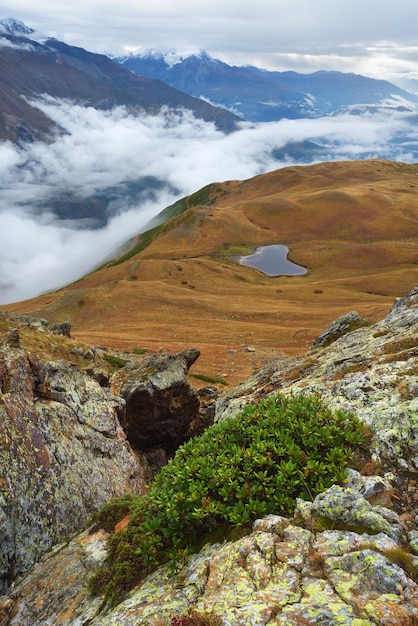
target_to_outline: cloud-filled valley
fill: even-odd
[[[291,156],[277,157],[286,145],[308,141],[321,147],[320,160],[383,158],[409,162],[417,162],[418,144],[415,114],[385,109],[313,119],[286,120],[261,124],[243,123],[238,131],[228,134],[218,131],[213,124],[195,119],[191,113],[165,110],[155,116],[129,112],[123,107],[103,111],[53,99],[44,99],[36,105],[64,130],[49,143],[36,142],[17,145],[7,142],[0,144],[0,205],[1,219],[0,242],[0,303],[4,304],[33,296],[75,280],[111,254],[125,240],[146,228],[148,221],[171,203],[211,182],[233,179],[244,179],[294,163]],[[57,206],[73,198],[84,199],[87,206],[97,198],[109,198],[105,220],[95,221],[88,215],[72,220],[57,211]],[[144,181],[153,181],[150,188],[141,186]],[[135,193],[124,193],[125,189],[138,189]],[[313,152],[311,161],[319,160]]]

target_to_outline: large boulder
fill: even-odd
[[[45,552],[68,536],[86,526],[90,515],[111,498],[130,492],[137,494],[144,493],[146,464],[134,454],[119,423],[118,415],[123,411],[123,400],[102,387],[81,369],[61,361],[49,361],[35,357],[9,338],[0,349],[0,539],[0,588],[6,588]]]
[[[328,328],[314,341],[314,347],[322,347],[330,344],[349,332],[367,325],[367,321],[362,318],[356,311],[351,311],[345,314],[344,314],[332,322]]]
[[[142,451],[160,447],[171,454],[188,437],[191,423],[199,415],[199,397],[196,390],[188,383],[187,372],[200,354],[198,350],[190,349],[176,354],[155,354],[139,363],[129,364],[112,376],[111,390],[125,400],[126,408],[122,425],[132,446],[136,449]]]

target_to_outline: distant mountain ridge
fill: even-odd
[[[283,118],[294,119],[334,114],[355,106],[379,107],[383,106],[413,108],[418,102],[418,97],[384,80],[379,80],[360,75],[335,71],[319,71],[309,74],[303,74],[292,71],[281,72],[264,70],[253,66],[233,66],[210,56],[204,51],[184,57],[178,54],[178,61],[173,64],[172,60],[176,56],[171,52],[168,56],[161,52],[148,50],[144,53],[115,58],[121,65],[138,75],[160,79],[167,84],[196,97],[205,98],[216,105],[223,106],[249,121],[260,122],[274,121]]]
[[[53,122],[29,101],[44,94],[58,98],[66,98],[82,104],[102,109],[108,109],[118,105],[123,105],[143,110],[149,113],[157,113],[164,106],[175,109],[182,108],[191,110],[196,117],[213,122],[223,131],[232,131],[238,119],[235,115],[179,91],[154,78],[138,77],[104,55],[92,53],[80,48],[68,45],[55,39],[37,41],[30,36],[34,31],[19,21],[8,18],[0,21],[0,140],[23,140],[46,139],[54,128]]]

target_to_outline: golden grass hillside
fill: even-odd
[[[295,354],[304,352],[314,339],[333,319],[350,310],[355,310],[373,322],[384,316],[397,296],[402,296],[418,283],[418,166],[379,160],[324,163],[311,166],[285,168],[247,180],[213,184],[183,201],[181,213],[147,235],[135,237],[132,252],[59,291],[6,307],[9,311],[39,315],[56,322],[71,321],[75,338],[86,342],[130,351],[135,348],[173,351],[192,346],[201,349],[201,356],[192,370],[211,376],[224,376],[231,384],[243,379],[250,371],[278,353]],[[256,270],[238,265],[231,259],[231,255],[245,252],[256,246],[276,243],[285,244],[290,248],[289,259],[309,269],[305,276],[269,278]]]

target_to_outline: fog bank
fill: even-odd
[[[0,145],[0,301],[2,305],[31,297],[75,280],[106,258],[125,240],[145,229],[148,221],[168,205],[210,183],[232,179],[244,179],[294,163],[291,159],[277,161],[272,154],[289,143],[309,141],[322,146],[321,160],[384,158],[413,163],[418,152],[418,139],[414,114],[384,111],[354,115],[346,114],[327,118],[291,120],[256,125],[244,123],[237,132],[225,136],[212,124],[195,119],[190,112],[174,113],[164,109],[158,116],[129,113],[123,106],[106,112],[48,98],[36,104],[65,131],[48,144],[38,142],[18,146],[7,142]],[[48,204],[50,198],[72,196],[89,198],[111,187],[132,183],[143,177],[154,177],[165,184],[140,201],[122,200],[101,229],[92,229],[88,221],[61,221]]]

